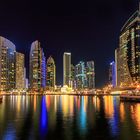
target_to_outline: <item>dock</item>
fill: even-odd
[[[137,102],[140,102],[140,95],[120,95],[120,100],[123,101]]]

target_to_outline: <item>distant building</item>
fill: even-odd
[[[25,87],[25,72],[24,65],[25,61],[24,54],[17,52],[16,53],[16,74],[15,72],[16,76],[16,89],[21,90],[23,90]]]
[[[16,49],[14,44],[12,42],[5,38],[0,36],[0,91],[7,91],[15,89],[15,84],[16,86],[15,79],[15,53]]]
[[[71,86],[74,90],[76,87],[75,74],[75,67],[72,63],[71,66]]]
[[[140,11],[136,11],[126,22],[122,28],[121,31],[120,36],[120,40],[119,47],[116,51],[116,55],[117,71],[117,86],[128,86],[132,83],[140,83],[140,64],[139,66],[140,58]]]
[[[71,81],[71,53],[69,53],[65,52],[63,56],[63,85],[66,85],[70,87],[71,83],[70,85]]]
[[[45,80],[46,76],[46,66],[44,54],[39,41],[36,41],[32,43],[30,53],[30,68],[29,75],[30,89],[35,91],[42,90],[40,89],[45,88],[46,84],[46,78]]]
[[[94,89],[95,87],[95,72],[94,61],[88,61],[86,66],[86,70],[87,82],[87,88],[90,89]]]
[[[110,84],[114,87],[116,87],[116,65],[114,61],[110,63],[109,70],[109,84]]]
[[[56,81],[56,68],[54,60],[51,56],[47,59],[47,87],[50,89],[54,90],[55,89]]]
[[[83,89],[87,87],[87,82],[86,71],[85,62],[81,61],[75,66],[75,73],[76,77],[75,75],[76,83],[76,88],[79,89]]]
[[[120,52],[118,47],[115,51],[115,56],[116,70],[116,86],[119,87],[120,85],[121,77],[120,68],[121,64],[120,57]]]
[[[24,89],[26,89],[26,68],[24,66]]]

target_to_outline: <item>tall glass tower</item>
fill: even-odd
[[[116,51],[116,55],[117,73],[117,86],[127,86],[131,84],[132,83],[140,83],[140,10],[138,11],[137,11],[128,19],[124,25],[121,30],[120,36],[120,40],[119,47]]]
[[[110,63],[109,70],[109,84],[110,84],[114,87],[116,87],[116,63],[114,61]]]
[[[76,82],[76,88],[80,90],[81,89],[83,89],[87,87],[87,82],[86,69],[85,62],[81,61],[75,66],[75,72],[76,78],[75,76]]]
[[[51,56],[47,59],[47,86],[49,89],[50,90],[54,90],[56,82],[56,68],[54,60]]]
[[[31,46],[30,55],[30,70],[29,75],[30,89],[34,91],[39,91],[40,89],[45,87],[46,85],[46,66],[44,54],[42,48],[41,50],[40,42],[38,41],[34,41]]]
[[[94,61],[88,61],[86,66],[86,70],[87,82],[87,87],[90,89],[94,89],[95,87],[95,72]]]
[[[0,37],[0,91],[8,91],[14,89],[15,89],[15,53],[16,49],[15,51],[15,46],[12,42],[5,38],[1,36]]]
[[[63,85],[66,85],[70,87],[71,83],[71,53],[64,52],[63,59]]]
[[[24,54],[17,52],[16,53],[16,89],[21,90],[23,90],[25,87],[25,69],[24,65],[25,61],[25,57]]]

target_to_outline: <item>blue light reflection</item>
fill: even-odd
[[[41,108],[40,121],[40,127],[41,135],[43,135],[43,136],[47,134],[48,128],[48,114],[46,106],[46,99],[44,95],[42,98],[41,104]]]

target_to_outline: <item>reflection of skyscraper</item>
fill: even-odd
[[[0,36],[0,90],[4,91],[9,90],[11,90],[15,88],[15,46],[12,42],[5,38]]]
[[[70,86],[71,78],[71,53],[69,53],[65,52],[63,56],[63,85],[67,85]]]
[[[111,63],[110,62],[109,71],[109,82],[114,88],[116,85],[116,65],[114,61]]]
[[[41,88],[45,87],[46,82],[45,77],[46,79],[46,68],[45,59],[43,51],[40,46],[40,42],[38,41],[36,41],[32,43],[30,53],[30,74],[29,72],[30,87],[31,89],[36,91],[41,89]]]
[[[95,87],[95,74],[94,61],[91,61],[87,62],[86,70],[87,82],[87,87],[90,89],[94,89]]]
[[[48,86],[50,90],[50,88],[53,89],[55,88],[56,80],[56,68],[55,64],[54,59],[50,56],[47,61],[47,88]]]
[[[43,96],[41,102],[41,107],[40,120],[40,127],[41,139],[45,139],[47,134],[48,128],[48,114],[46,105],[46,101],[45,96]]]
[[[87,82],[86,72],[85,63],[82,61],[80,61],[75,67],[76,81],[76,85],[77,89],[82,89],[86,87],[87,85],[86,81]]]
[[[116,52],[117,64],[117,82],[118,86],[122,85],[125,86],[129,85],[131,83],[140,82],[140,64],[139,66],[140,58],[140,54],[139,56],[140,50],[140,11],[136,11],[128,20],[122,28],[121,30],[120,39],[119,50],[118,48]]]
[[[20,90],[21,88],[23,90],[25,87],[25,75],[24,60],[24,54],[16,52],[16,89]]]

